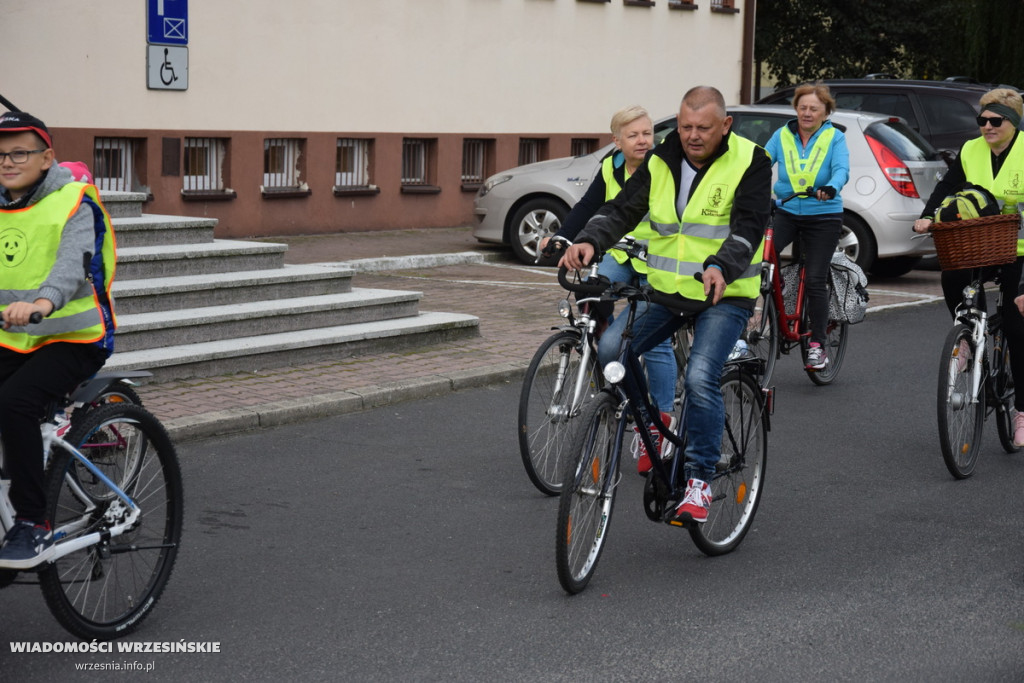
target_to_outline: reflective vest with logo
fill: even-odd
[[[1002,213],[1009,214],[1018,212],[1018,203],[1024,201],[1024,144],[1020,140],[1016,141],[1002,165],[998,174],[993,179],[991,150],[983,137],[968,140],[963,146],[960,158],[967,181],[988,189],[996,199],[1002,202]],[[1017,257],[1024,256],[1024,232],[1018,232]]]
[[[89,276],[62,308],[54,311],[40,323],[0,331],[0,346],[25,354],[52,342],[94,343],[113,333],[114,321],[108,302],[115,268],[115,244],[109,216],[100,203],[97,189],[92,185],[72,182],[51,193],[38,202],[24,209],[0,212],[0,308],[17,301],[33,301],[55,264],[63,228],[88,195],[94,212],[102,215],[103,231],[97,230],[96,248],[100,253],[94,255],[89,270]]]
[[[817,175],[828,152],[835,133],[835,128],[831,126],[826,127],[818,136],[811,148],[806,151],[806,158],[801,158],[795,136],[788,126],[784,126],[781,130],[780,137],[787,175],[794,193],[808,190],[814,187]]]
[[[609,201],[617,196],[622,189],[614,176],[614,154],[605,159],[602,163],[602,176],[606,187],[605,202]],[[650,223],[645,218],[629,235],[646,246],[649,245],[649,240],[654,234],[650,227]],[[645,262],[638,259],[630,259],[631,265],[636,272],[642,274],[647,272],[647,266]],[[609,254],[620,264],[625,263],[629,257],[622,251],[614,249]]]
[[[672,171],[660,156],[652,156],[648,161],[651,177],[649,201],[650,209],[650,222],[654,235],[649,241],[648,281],[657,291],[676,293],[690,299],[704,299],[703,284],[694,279],[694,274],[703,271],[703,263],[710,256],[717,253],[730,233],[730,218],[736,189],[750,164],[756,144],[732,133],[729,137],[729,148],[724,154],[713,161],[692,193],[681,218],[677,214],[675,182]],[[723,297],[757,298],[760,287],[760,276],[763,245],[759,243],[744,274],[726,286]]]

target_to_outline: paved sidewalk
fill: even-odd
[[[561,320],[556,313],[556,302],[565,295],[556,282],[554,269],[520,266],[507,250],[476,243],[469,227],[343,234],[266,240],[289,243],[286,263],[351,262],[358,270],[352,287],[418,291],[423,293],[419,310],[464,313],[480,317],[480,336],[419,349],[336,360],[277,369],[252,368],[252,372],[147,385],[139,389],[145,404],[164,422],[178,441],[265,427],[321,416],[362,410],[491,383],[519,381],[537,346]],[[871,309],[933,301],[940,297],[937,272],[915,271],[906,277],[869,283]]]

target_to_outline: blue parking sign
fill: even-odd
[[[147,0],[147,41],[151,44],[176,45],[188,45],[188,25],[187,14],[188,4],[187,0]]]

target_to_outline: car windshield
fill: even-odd
[[[919,134],[904,123],[896,119],[890,119],[872,124],[864,131],[866,136],[874,138],[885,145],[903,161],[928,161],[940,159],[939,155],[932,145]]]

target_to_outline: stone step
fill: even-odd
[[[179,245],[164,245],[141,247],[130,247],[118,250],[117,278],[124,280],[148,278],[281,268],[287,244],[259,243],[230,240],[216,240],[207,244]]]
[[[222,305],[237,305],[257,299],[274,299],[302,297],[341,293],[351,291],[353,271],[347,269],[317,265],[285,265],[279,269],[207,274],[133,280],[114,279],[113,291],[118,315],[143,313]]]
[[[267,301],[254,301],[249,303],[137,314],[119,315],[115,343],[116,350],[126,352],[170,346],[228,340],[259,335],[271,330],[277,333],[366,323],[391,319],[416,316],[422,293],[374,289],[355,289],[345,293]]]
[[[149,199],[149,194],[141,192],[119,192],[101,191],[100,197],[111,218],[119,217],[140,216],[142,213],[142,204]]]
[[[222,341],[179,345],[138,351],[116,352],[106,363],[105,370],[143,369],[152,372],[156,382],[241,372],[252,372],[264,369],[346,358],[368,353],[379,353],[447,342],[479,335],[479,318],[463,314],[423,312],[413,317],[292,332],[284,332]]]
[[[148,214],[143,216],[136,216],[112,218],[118,248],[143,247],[149,246],[200,243],[212,243],[214,239],[214,229],[218,222],[216,219],[192,218]]]

